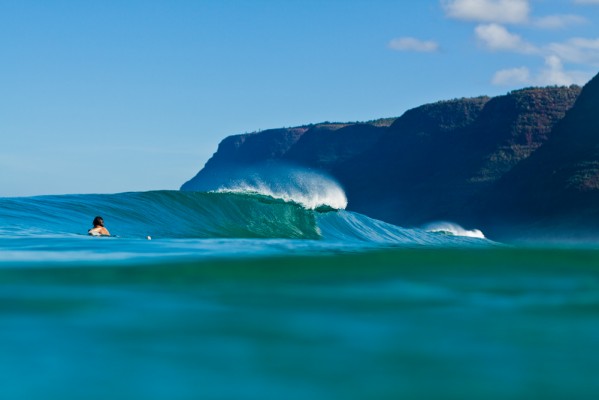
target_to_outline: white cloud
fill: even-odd
[[[483,22],[512,23],[523,23],[528,21],[528,15],[530,11],[530,7],[527,0],[442,0],[442,5],[448,17],[463,20]]]
[[[541,70],[536,80],[536,84],[541,86],[548,85],[564,85],[577,84],[582,85],[588,81],[590,77],[587,73],[576,71],[565,71],[561,59],[554,55],[546,57],[545,61],[546,67]]]
[[[592,77],[589,73],[578,71],[566,71],[563,66],[562,60],[558,56],[550,55],[545,58],[545,66],[534,75],[530,71],[527,67],[522,67],[497,71],[492,78],[492,84],[502,86],[514,86],[531,85],[540,86],[557,85],[564,86],[573,84],[584,85]]]
[[[518,35],[508,32],[506,28],[497,24],[478,25],[475,30],[476,37],[483,46],[488,49],[494,51],[511,51],[528,54],[537,52],[536,47],[525,41]]]
[[[506,69],[496,72],[491,82],[495,85],[504,86],[510,86],[517,85],[526,84],[530,83],[531,78],[529,69],[525,67],[520,67],[518,68]]]
[[[431,52],[435,52],[438,51],[439,47],[438,43],[434,41],[425,41],[410,37],[402,37],[393,39],[389,43],[389,47],[394,50],[401,51]]]
[[[548,51],[558,56],[566,62],[591,65],[595,67],[599,67],[599,38],[595,39],[577,38],[572,38],[565,42],[559,43],[552,43],[547,46]]]
[[[533,0],[440,0],[446,16],[450,18],[478,23],[474,31],[478,44],[486,50],[509,52],[538,57],[544,60],[544,65],[537,69],[524,66],[499,70],[492,76],[492,83],[496,85],[534,85],[538,86],[555,85],[584,84],[591,78],[592,67],[599,67],[599,38],[573,38],[552,43],[532,42],[506,28],[507,24],[519,24],[530,28],[547,29],[561,29],[590,22],[592,15],[560,14],[540,16],[532,15],[531,4]],[[574,3],[592,5],[599,5],[599,0],[569,0],[570,4]]]
[[[571,25],[579,25],[588,22],[584,17],[576,15],[553,15],[551,16],[547,16],[534,19],[533,25],[539,28],[548,29],[557,29],[564,28]]]

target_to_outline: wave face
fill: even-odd
[[[332,242],[381,244],[430,245],[442,246],[467,245],[484,242],[413,229],[405,229],[352,212],[330,208],[313,210],[295,202],[255,193],[227,192],[203,192],[154,191],[96,195],[71,195],[0,199],[0,237],[12,237],[77,236],[86,235],[94,216],[101,215],[112,234],[122,238],[186,239],[209,238],[252,239],[305,239]]]
[[[95,215],[101,215],[113,235],[132,238],[150,236],[156,238],[282,238],[319,239],[314,213],[298,205],[258,194],[181,192],[177,191],[153,191],[124,193],[107,195],[71,195],[0,199],[0,225],[9,233],[20,235],[43,234],[86,234]]]

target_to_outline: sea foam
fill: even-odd
[[[452,222],[443,221],[439,221],[428,224],[423,229],[428,232],[437,232],[449,234],[455,236],[459,236],[477,238],[485,239],[485,236],[481,230],[477,229],[473,229],[469,230],[464,228],[457,224]]]

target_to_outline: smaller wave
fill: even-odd
[[[361,243],[367,245],[400,246],[465,247],[487,246],[493,243],[487,240],[479,240],[480,237],[465,237],[465,235],[441,234],[420,229],[405,228],[374,219],[358,213],[341,210],[334,213],[323,213],[316,216],[323,240],[340,241],[344,243]]]
[[[440,221],[438,222],[434,222],[427,225],[423,228],[428,232],[433,232],[442,233],[454,236],[459,236],[484,239],[486,238],[482,231],[478,229],[474,229],[468,230],[455,223],[444,221]]]

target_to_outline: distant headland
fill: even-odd
[[[324,123],[229,136],[220,143],[217,151],[196,176],[182,186],[181,190],[192,190],[215,174],[233,167],[245,167],[268,162],[280,162],[326,172],[340,182],[347,194],[348,209],[401,226],[419,226],[434,221],[446,220],[481,229],[490,236],[500,239],[551,238],[599,238],[599,74],[584,86],[529,88],[513,91],[501,96],[454,99],[421,106],[405,112],[402,116],[359,123]]]

